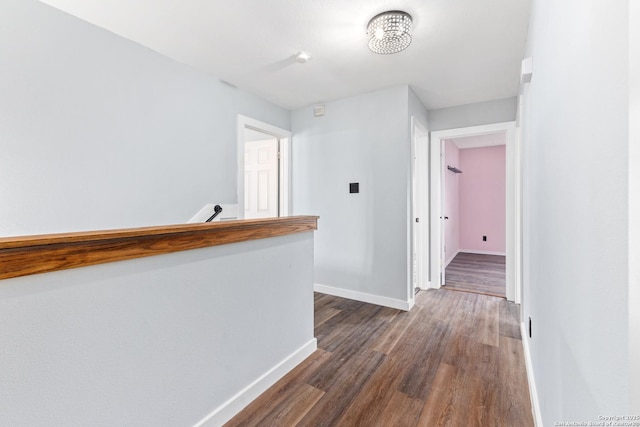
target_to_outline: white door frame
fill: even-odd
[[[629,227],[628,257],[629,279],[628,284],[629,290],[628,320],[630,389],[629,402],[629,413],[640,413],[640,382],[636,380],[640,377],[640,266],[637,261],[640,254],[640,226],[637,219],[640,212],[640,40],[640,4],[636,1],[629,0],[629,7],[629,131],[628,197],[629,201],[628,223]]]
[[[275,137],[279,139],[279,216],[291,216],[291,132],[258,120],[242,115],[238,114],[237,121],[237,157],[238,161],[237,186],[238,208],[238,219],[244,219],[244,129],[250,129],[255,130]]]
[[[411,191],[409,229],[409,276],[410,280],[408,289],[410,305],[413,305],[415,298],[415,288],[427,289],[429,285],[429,258],[428,254],[429,228],[429,194],[428,177],[429,159],[429,133],[427,127],[412,115],[411,120]]]
[[[431,132],[431,206],[430,210],[431,222],[431,287],[436,289],[441,287],[441,273],[444,261],[441,257],[442,239],[442,170],[441,161],[443,140],[502,132],[506,133],[506,284],[506,298],[519,304],[521,300],[521,251],[517,248],[521,248],[521,202],[520,179],[521,173],[519,140],[516,134],[516,121]]]

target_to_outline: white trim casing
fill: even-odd
[[[629,0],[629,133],[628,195],[629,199],[628,216],[629,234],[628,245],[629,295],[628,302],[629,378],[629,413],[640,414],[640,262],[640,223],[638,219],[640,215],[640,2],[633,0]]]
[[[520,325],[523,349],[525,361],[527,376],[529,387],[529,391],[534,422],[535,427],[543,427],[543,425],[539,401],[535,379],[533,371],[533,367],[528,342],[528,336],[524,322],[521,322]]]
[[[521,303],[515,296],[521,294],[515,290],[521,286],[519,278],[515,273],[520,270],[521,260],[517,257],[520,252],[515,250],[520,244],[516,240],[520,235],[516,228],[520,222],[516,220],[516,215],[519,211],[517,208],[519,197],[519,189],[517,185],[520,170],[519,166],[520,162],[518,157],[519,153],[517,146],[515,122],[511,122],[511,125],[507,127],[506,132],[506,214],[505,218],[506,234],[506,243],[505,247],[506,251],[506,296],[507,300]]]
[[[279,180],[280,184],[279,211],[279,216],[288,216],[292,214],[291,204],[292,196],[291,173],[292,164],[291,161],[291,133],[289,133],[289,137],[284,138],[280,138],[279,153],[280,153],[279,164]]]
[[[261,376],[193,426],[196,427],[217,427],[222,425],[231,419],[256,398],[297,366],[314,352],[317,348],[317,340],[314,338],[308,342]]]
[[[442,163],[441,138],[438,137],[438,132],[431,132],[430,145],[430,215],[430,264],[430,288],[438,289],[443,285],[441,272],[444,268],[443,249],[443,228],[441,227],[442,205],[442,186],[441,182],[442,170]]]
[[[279,139],[279,216],[287,216],[291,215],[291,199],[292,195],[291,186],[291,132],[263,122],[238,114],[237,121],[237,186],[238,208],[238,219],[244,219],[244,132],[245,128],[251,129],[274,136]]]
[[[429,220],[429,202],[428,197],[429,179],[428,175],[429,161],[429,130],[417,117],[411,116],[411,172],[410,191],[411,195],[409,209],[410,215],[408,223],[408,275],[409,279],[408,294],[410,300],[415,300],[415,287],[425,289],[429,288]],[[420,222],[415,222],[418,217]]]
[[[515,203],[515,269],[515,302],[521,304],[523,303],[523,241],[523,153],[522,149],[523,133],[520,116],[524,107],[524,101],[523,96],[518,96],[518,107],[516,127],[514,146],[515,146]]]
[[[319,293],[326,294],[358,301],[392,308],[405,311],[409,311],[413,307],[415,300],[411,299],[405,301],[362,292],[339,288],[316,283],[314,285],[314,291]]]

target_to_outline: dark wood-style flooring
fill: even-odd
[[[447,289],[460,291],[471,292],[500,297],[506,297],[506,283],[505,260],[505,256],[466,253],[460,252],[456,256],[445,269],[445,285]]]
[[[409,313],[321,294],[315,294],[315,333],[318,340],[318,350],[226,424],[226,426],[366,426],[394,427],[411,426],[483,426],[528,427],[533,425],[518,318],[518,306],[503,299],[470,293],[441,290],[420,291],[416,297],[416,304]]]

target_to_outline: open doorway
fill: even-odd
[[[280,141],[277,137],[249,128],[244,128],[244,140],[244,219],[279,217],[279,171]]]
[[[448,289],[482,294],[505,298],[506,292],[506,132],[461,137],[443,140],[443,211],[445,272],[443,285]]]
[[[495,124],[431,132],[430,146],[431,152],[430,170],[431,184],[430,210],[431,240],[431,288],[439,288],[445,283],[446,279],[445,229],[444,200],[443,196],[444,172],[449,170],[444,162],[444,150],[443,144],[445,140],[475,136],[494,134],[503,134],[505,138],[506,175],[505,238],[505,262],[506,298],[510,301],[520,302],[520,268],[521,264],[519,246],[520,248],[520,180],[519,151],[516,136],[516,122],[507,122]]]
[[[284,216],[290,215],[290,146],[291,132],[245,116],[238,115],[238,208],[239,218],[251,219]]]

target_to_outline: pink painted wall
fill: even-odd
[[[472,148],[459,150],[459,168],[464,172],[460,175],[459,192],[459,210],[460,214],[459,229],[459,240],[460,250],[486,251],[490,252],[505,253],[506,241],[505,235],[506,205],[505,197],[506,191],[506,149],[504,145],[490,147]],[[487,242],[482,241],[482,235],[487,235]]]
[[[461,174],[454,173],[445,168],[448,165],[462,169],[459,164],[460,149],[450,140],[445,141],[445,155],[444,159],[445,163],[444,180],[444,197],[443,214],[450,219],[444,221],[445,233],[445,264],[448,264],[460,249],[459,236],[459,215],[460,211],[459,202],[459,186]]]

